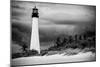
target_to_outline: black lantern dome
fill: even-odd
[[[32,17],[39,17],[38,13],[39,15],[38,10],[36,7],[36,5],[33,9],[32,13]]]

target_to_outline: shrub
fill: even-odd
[[[48,50],[41,50],[40,56],[41,55],[42,56],[48,53]]]
[[[12,54],[12,59],[15,58],[26,57],[30,56],[34,56],[39,55],[37,51],[35,50],[27,50],[26,52],[18,53],[16,53]]]

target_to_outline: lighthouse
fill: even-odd
[[[38,51],[39,55],[40,53],[40,48],[39,35],[39,31],[38,24],[39,16],[38,9],[35,7],[37,6],[35,6],[32,11],[32,28],[31,37],[30,46],[30,50],[34,50]]]

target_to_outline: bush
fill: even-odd
[[[38,52],[35,50],[29,50],[26,52],[28,56],[38,55]]]
[[[48,53],[48,50],[41,50],[40,56],[41,55],[42,56]]]
[[[35,50],[27,50],[26,52],[18,53],[16,53],[12,54],[12,59],[17,58],[23,57],[34,56],[39,55],[37,51]]]
[[[12,59],[16,58],[23,57],[23,53],[16,53],[12,54]]]

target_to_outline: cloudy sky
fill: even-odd
[[[60,35],[65,34],[78,34],[87,30],[94,31],[95,29],[95,22],[96,24],[95,13],[96,8],[95,6],[79,5],[63,4],[46,3],[36,2],[35,3],[30,1],[31,2],[25,2],[13,1],[11,5],[12,10],[11,10],[12,12],[11,13],[12,17],[11,22],[14,23],[20,23],[24,25],[26,25],[31,28],[31,24],[32,20],[31,16],[32,12],[32,7],[33,9],[35,5],[36,3],[36,5],[39,10],[39,25],[40,35],[41,39],[43,37],[48,37]]]

